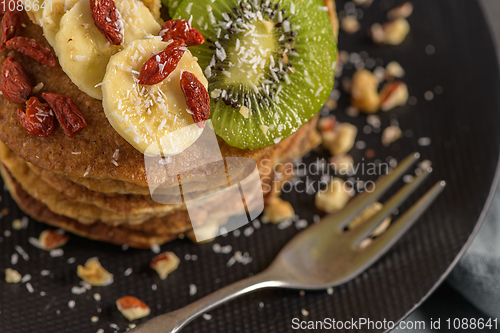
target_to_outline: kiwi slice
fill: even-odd
[[[211,117],[215,132],[233,147],[255,149],[277,143],[295,132],[319,111],[329,96],[333,87],[336,58],[336,42],[326,9],[320,0],[184,0],[177,10],[174,18],[187,20],[205,36],[206,43],[189,49],[196,56],[209,81],[209,93],[211,97]]]

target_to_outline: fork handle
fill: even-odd
[[[283,284],[273,279],[269,271],[264,272],[242,280],[222,288],[182,308],[156,317],[139,326],[136,329],[129,331],[135,333],[173,333],[178,332],[188,323],[202,314],[226,302],[248,293],[264,288],[279,287]]]

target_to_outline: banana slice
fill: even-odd
[[[155,155],[173,156],[183,151],[195,142],[203,132],[194,122],[190,113],[180,86],[180,76],[182,71],[188,71],[194,74],[204,86],[208,88],[208,82],[197,62],[190,52],[186,51],[174,71],[163,81],[155,85],[139,85],[138,77],[144,63],[156,52],[160,52],[168,46],[168,42],[162,42],[160,37],[155,37],[132,42],[122,51],[113,56],[108,65],[102,88],[104,97],[103,102],[104,110],[109,121],[116,131],[138,150],[150,156]]]
[[[135,0],[115,0],[116,9],[120,12],[123,25],[123,40],[122,45],[116,46],[109,43],[104,36],[96,27],[93,20],[89,0],[81,0],[63,15],[60,21],[60,28],[55,37],[55,49],[61,66],[66,73],[79,88],[93,98],[102,99],[102,90],[100,85],[103,79],[110,57],[132,41],[143,38],[149,35],[157,35],[161,28],[148,9],[142,2]]]
[[[157,21],[160,20],[160,16],[161,2],[160,0],[141,0],[150,11]],[[164,22],[160,22],[161,25]]]
[[[60,23],[61,19],[65,13],[71,9],[79,0],[50,0],[50,2],[43,10],[40,21],[41,27],[42,25],[44,35],[51,46],[55,47],[56,34],[60,31]]]

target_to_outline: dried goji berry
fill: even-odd
[[[186,42],[187,46],[193,46],[203,44],[205,40],[202,34],[188,23],[188,22],[184,20],[179,19],[177,20],[171,20],[164,23],[160,32],[160,36],[162,36],[163,41],[178,40],[182,39]]]
[[[115,4],[113,0],[90,0],[90,5],[92,12],[92,16],[94,20],[95,24],[97,28],[106,38],[111,44],[116,45],[120,45],[122,41],[123,37],[122,26],[119,21],[119,14],[116,8]]]
[[[185,96],[186,103],[192,115],[194,121],[200,128],[204,128],[210,114],[210,98],[206,89],[196,76],[190,72],[184,71],[181,76],[180,82],[181,88]]]
[[[5,98],[11,102],[19,104],[25,103],[32,89],[31,81],[21,64],[11,56],[6,59],[2,68],[0,82],[0,87]]]
[[[178,63],[187,49],[187,46],[183,39],[178,41],[175,41],[170,44],[161,52],[153,56],[145,62],[139,76],[139,84],[154,85],[164,80],[176,68]]]
[[[31,97],[26,104],[26,110],[20,109],[17,110],[17,113],[19,121],[29,134],[40,137],[48,137],[54,132],[55,128],[55,122],[54,115],[52,111],[48,105],[39,101],[36,97]]]
[[[15,50],[24,54],[47,66],[54,67],[56,64],[56,60],[54,56],[51,51],[38,43],[34,40],[30,38],[22,37],[14,37],[6,42],[6,47],[9,49]]]
[[[0,50],[5,50],[5,43],[10,39],[18,35],[21,29],[23,21],[22,17],[22,13],[18,11],[6,11],[3,17],[1,26],[2,34],[2,39],[0,45]]]
[[[42,98],[44,98],[50,106],[54,112],[64,132],[68,137],[73,138],[77,132],[78,132],[82,129],[87,127],[87,123],[84,116],[78,108],[73,102],[70,97],[63,95],[52,93],[42,93]]]
[[[24,7],[22,2],[20,1],[22,0],[1,0],[0,3],[0,15],[2,15],[7,12],[10,11],[17,11],[21,12]]]

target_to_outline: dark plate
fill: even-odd
[[[417,305],[443,280],[477,229],[494,183],[500,147],[499,74],[495,52],[484,17],[476,1],[436,0],[422,0],[415,3],[415,11],[410,20],[412,31],[403,45],[396,47],[374,47],[362,32],[349,37],[341,32],[340,49],[355,52],[365,51],[380,62],[399,61],[407,72],[404,80],[408,83],[411,95],[417,98],[417,105],[403,107],[381,115],[383,128],[396,119],[403,130],[411,130],[412,134],[387,147],[380,145],[380,134],[360,134],[358,138],[377,153],[374,158],[362,160],[366,150],[352,150],[356,161],[367,163],[386,160],[390,155],[399,160],[412,151],[420,151],[423,157],[433,161],[434,171],[432,181],[446,179],[448,188],[417,224],[385,257],[358,278],[336,289],[333,295],[322,292],[311,292],[301,297],[298,292],[282,290],[258,292],[230,303],[211,312],[212,320],[197,319],[182,332],[291,332],[293,318],[309,320],[365,318],[398,321]],[[211,245],[195,245],[186,240],[179,240],[163,246],[162,250],[174,251],[182,258],[181,267],[165,281],[161,281],[147,266],[154,254],[150,251],[126,250],[73,236],[71,242],[64,247],[64,257],[53,258],[29,244],[28,237],[37,237],[47,226],[30,221],[28,229],[12,231],[11,221],[24,216],[4,190],[0,208],[10,208],[10,213],[1,219],[0,268],[14,267],[23,274],[31,274],[34,293],[29,293],[25,284],[9,285],[0,279],[0,332],[95,332],[100,328],[112,333],[111,323],[117,324],[122,332],[129,324],[116,309],[114,301],[125,294],[139,297],[152,307],[152,316],[179,308],[223,286],[258,272],[265,268],[288,240],[299,231],[293,226],[281,231],[274,225],[263,226],[248,237],[219,237],[216,242],[250,254],[253,260],[250,264],[225,267],[232,254],[214,254]],[[76,266],[97,255],[105,267],[115,274],[115,281],[110,287],[94,288],[81,295],[72,295],[71,288],[81,283],[76,274]],[[293,202],[299,216],[312,223],[314,214],[313,195],[293,193],[284,195]],[[363,29],[367,29],[372,23],[384,21],[384,10],[394,4],[390,1],[376,1],[361,20]],[[342,95],[336,115],[343,121],[352,121],[361,128],[366,124],[366,117],[350,118],[342,112],[348,104],[347,96]],[[15,244],[21,246],[30,256],[29,262],[20,258],[16,266],[10,263]],[[418,138],[429,137],[432,145],[419,147]],[[317,151],[305,159],[311,162],[326,155]],[[426,91],[437,92],[431,102],[423,98]],[[197,295],[189,296],[189,284],[197,285]],[[196,261],[183,259],[186,254],[198,256]],[[425,192],[423,188],[412,197],[412,201]],[[94,293],[100,293],[102,300],[97,302],[93,297]],[[50,276],[41,276],[41,270],[50,270]],[[123,272],[129,268],[134,270],[127,278]],[[72,309],[67,306],[71,299],[77,303]],[[91,322],[91,316],[99,316],[98,323]],[[306,318],[301,314],[302,308],[310,313]],[[359,178],[366,180],[371,177],[359,174]],[[432,51],[434,45],[435,53],[429,56],[425,51]],[[358,332],[374,331],[365,327]],[[75,263],[68,263],[69,258],[75,258]]]

